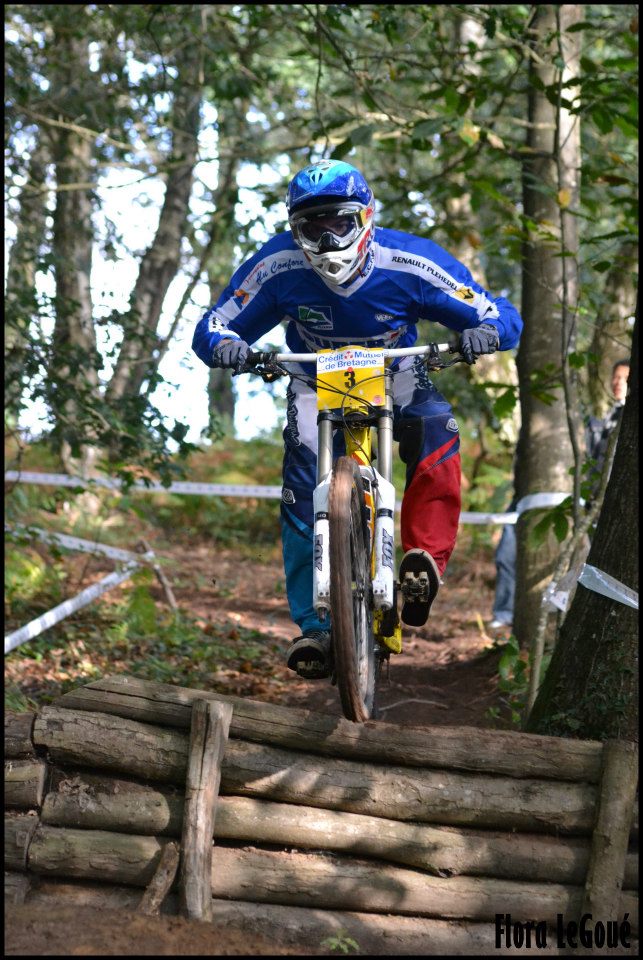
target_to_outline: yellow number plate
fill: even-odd
[[[383,406],[385,399],[384,355],[382,349],[364,348],[357,346],[348,346],[338,350],[321,350],[317,356],[317,400],[318,409],[329,409],[341,407],[345,410],[350,409],[363,409],[365,403],[375,406]]]

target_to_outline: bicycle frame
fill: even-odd
[[[401,652],[401,627],[396,613],[395,540],[394,522],[396,493],[392,481],[393,453],[393,372],[387,368],[385,372],[385,395],[383,404],[369,411],[367,405],[348,391],[343,399],[341,413],[337,409],[319,410],[318,419],[317,482],[313,495],[314,527],[313,605],[322,622],[330,615],[329,498],[333,464],[333,436],[336,429],[343,429],[347,454],[358,462],[364,486],[370,536],[373,627],[375,638],[379,643],[380,656],[387,656],[390,651]],[[432,343],[427,346],[383,350],[385,361],[410,356],[427,356],[444,366],[438,352],[457,350],[453,345]],[[314,363],[318,354],[270,354],[255,355],[259,358],[278,363]],[[372,464],[372,428],[377,430],[377,469]],[[386,617],[387,610],[395,613],[394,621]]]

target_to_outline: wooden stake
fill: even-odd
[[[232,707],[227,704],[198,700],[193,704],[185,801],[179,891],[180,912],[190,919],[211,920],[211,886],[213,834],[217,801],[221,776],[221,765],[227,741],[232,715]]]
[[[605,921],[621,919],[619,913],[623,880],[637,784],[638,760],[638,746],[633,742],[618,740],[608,740],[603,747],[603,771],[599,795],[597,818],[592,840],[589,865],[581,914],[591,913],[595,920],[600,919]]]
[[[161,905],[172,886],[176,876],[179,864],[179,847],[177,843],[170,842],[163,848],[157,869],[144,894],[138,907],[138,912],[151,916],[159,914]]]
[[[169,606],[175,611],[179,609],[170,584],[166,575],[158,563],[151,562],[152,568],[163,590]],[[150,544],[146,539],[141,539],[138,546],[141,552],[154,553]]]

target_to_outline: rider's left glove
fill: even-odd
[[[212,366],[216,368],[232,368],[237,373],[241,372],[245,364],[250,348],[248,344],[242,339],[238,339],[226,338],[221,340],[215,347],[212,356]]]
[[[480,326],[466,330],[461,334],[460,343],[460,351],[465,360],[469,364],[474,364],[478,356],[485,354],[493,354],[499,346],[499,335],[497,329],[491,324],[482,323]]]

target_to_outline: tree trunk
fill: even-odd
[[[47,195],[45,188],[47,167],[50,157],[50,147],[42,131],[37,129],[35,145],[30,157],[27,180],[21,191],[17,218],[16,237],[10,249],[5,296],[5,411],[17,417],[24,384],[25,365],[31,320],[39,314],[35,283],[38,255],[46,235]]]
[[[181,259],[181,245],[187,221],[194,169],[197,159],[202,77],[195,59],[192,45],[184,41],[177,66],[179,73],[175,86],[172,119],[173,140],[163,206],[154,240],[142,258],[136,283],[131,296],[129,312],[123,317],[124,335],[113,375],[107,390],[107,398],[113,402],[125,396],[138,396],[145,380],[156,370],[159,357],[159,342],[157,331],[167,291],[179,268]]]
[[[568,471],[573,462],[565,399],[560,387],[547,385],[546,391],[554,400],[548,404],[534,394],[532,382],[538,371],[550,369],[547,378],[558,382],[563,363],[562,345],[565,310],[575,307],[574,279],[566,274],[568,258],[561,257],[561,204],[556,144],[574,143],[577,118],[552,104],[535,82],[551,85],[557,76],[553,60],[558,54],[557,10],[561,10],[562,28],[581,18],[582,9],[579,5],[556,6],[545,5],[533,7],[532,46],[539,60],[531,59],[528,111],[529,123],[523,170],[523,201],[527,235],[523,252],[522,312],[524,327],[517,359],[521,402],[521,425],[516,458],[516,493],[519,498],[538,492],[572,492]],[[517,523],[516,603],[514,628],[522,649],[530,647],[538,623],[542,595],[553,569],[560,546],[552,533],[537,550],[528,540],[534,522],[527,512]],[[578,157],[566,158],[566,165],[573,164],[573,176],[577,177]],[[565,245],[575,253],[572,236]]]
[[[98,386],[98,370],[102,362],[97,353],[90,282],[92,261],[93,233],[90,189],[83,185],[93,181],[91,139],[68,127],[59,127],[54,138],[57,187],[53,234],[53,248],[56,284],[56,316],[53,340],[53,356],[48,375],[52,378],[49,397],[61,441],[61,456],[67,473],[79,473],[85,480],[91,476],[97,453],[91,442],[93,430],[90,411]],[[80,100],[83,78],[89,75],[87,41],[75,34],[71,24],[59,24],[56,29],[55,41],[58,55],[54,96],[66,111],[66,118],[73,122],[82,112]]]
[[[638,612],[631,607],[581,586],[577,589],[563,625],[545,678],[529,718],[528,729],[533,732],[603,740],[612,738],[638,741]],[[639,419],[638,396],[638,319],[634,328],[629,391],[622,418],[613,465],[596,531],[587,562],[634,590],[638,590],[638,439]]]
[[[606,276],[602,310],[595,320],[595,327],[590,352],[596,358],[588,363],[588,385],[593,413],[602,419],[614,403],[611,387],[611,378],[613,366],[617,361],[629,359],[630,349],[630,328],[627,321],[634,314],[636,299],[636,281],[638,273],[638,245],[627,241],[617,252],[614,263]]]

